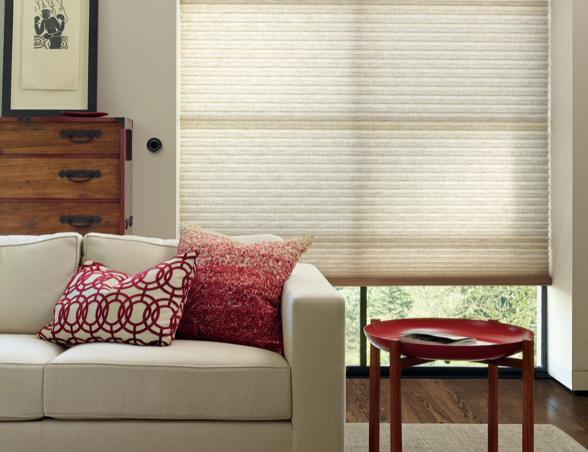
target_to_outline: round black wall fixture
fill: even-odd
[[[147,144],[147,148],[150,152],[155,154],[158,153],[162,150],[162,141],[156,138],[153,138],[149,140]]]

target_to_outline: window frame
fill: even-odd
[[[447,367],[436,366],[430,367],[417,366],[402,370],[403,377],[412,378],[463,378],[487,378],[487,368],[453,366]],[[368,322],[367,315],[367,287],[363,286],[360,289],[360,366],[346,366],[346,378],[369,378],[370,368],[367,364],[367,350],[368,342],[363,331]],[[541,361],[535,368],[535,378],[549,378],[547,370],[547,286],[538,286],[539,302],[538,311],[540,323],[538,325],[540,342],[537,346],[541,349]],[[522,370],[518,369],[501,367],[498,374],[503,378],[522,378]],[[381,377],[389,378],[389,366],[381,365]]]

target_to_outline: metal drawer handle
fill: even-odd
[[[133,225],[133,216],[129,217],[131,218],[125,220],[125,230],[128,230],[130,226],[131,228]]]
[[[63,139],[67,138],[70,142],[75,143],[87,143],[91,142],[95,138],[101,138],[103,134],[101,130],[60,130],[60,137]]]
[[[67,224],[74,228],[80,229],[84,229],[89,228],[95,224],[99,224],[102,222],[102,218],[99,216],[61,216],[60,220],[61,224]]]
[[[62,170],[59,174],[60,179],[67,178],[68,181],[75,183],[85,183],[90,181],[95,178],[101,178],[102,174],[100,170],[66,170],[68,171]]]

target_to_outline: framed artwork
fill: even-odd
[[[95,112],[97,107],[98,0],[5,0],[4,59],[2,97],[2,116],[32,117],[37,116],[61,116],[60,111]]]

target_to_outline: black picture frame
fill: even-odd
[[[13,33],[13,22],[14,0],[5,0],[5,17],[4,40],[3,69],[2,104],[2,116],[7,117],[61,117],[61,112],[65,109],[53,110],[13,110],[11,106],[12,82]],[[97,112],[97,83],[98,61],[98,0],[89,0],[90,4],[89,39],[88,84],[88,110],[66,110],[80,112]]]

